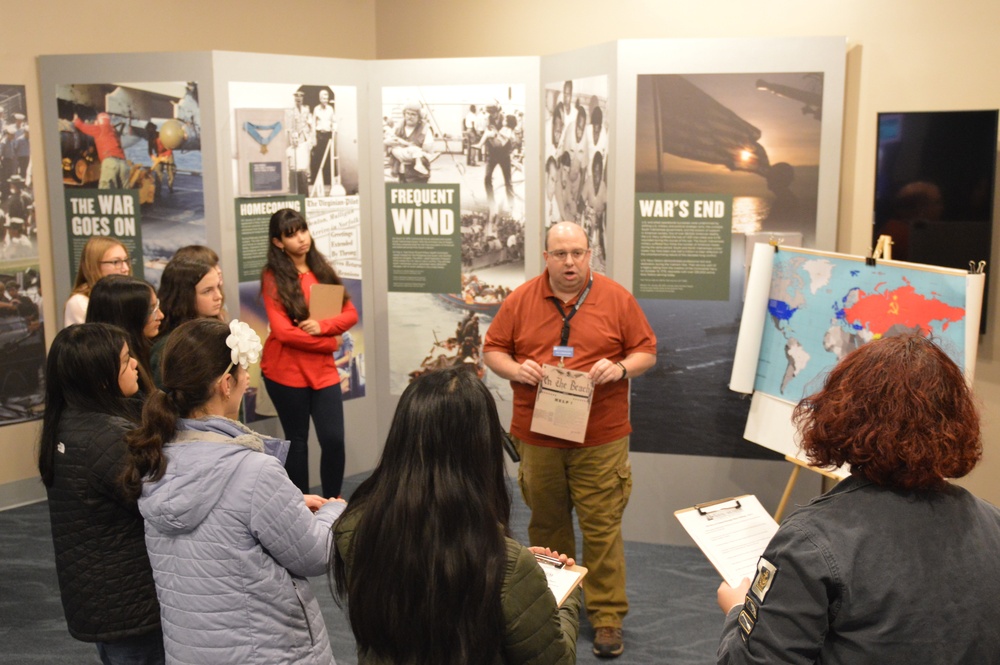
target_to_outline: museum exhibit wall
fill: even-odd
[[[582,0],[572,4],[513,0],[501,11],[473,8],[458,0],[423,1],[379,0],[376,12],[377,54],[379,58],[455,57],[551,54],[582,49],[611,40],[637,38],[789,37],[815,35],[847,35],[848,46],[838,222],[837,251],[861,255],[869,251],[875,180],[876,120],[877,112],[1000,108],[1000,74],[992,64],[1000,55],[994,27],[1000,19],[1000,6],[988,0],[970,0],[951,7],[931,0],[893,0],[882,2],[822,0],[804,5],[793,0],[772,0],[749,4],[733,0],[705,3]],[[990,320],[980,341],[975,387],[983,408],[984,460],[961,484],[994,503],[1000,503],[1000,422],[997,417],[1000,400],[1000,329],[996,321],[998,287],[995,269],[989,276]],[[659,483],[663,477],[690,477],[704,473],[743,476],[747,462],[703,458],[712,468],[691,468],[695,460],[660,460],[664,468],[637,465],[636,486]],[[424,33],[411,29],[416,24],[433,25],[442,39],[427,39]],[[633,506],[625,515],[629,521],[639,512]],[[1000,240],[994,233],[994,257]]]
[[[109,11],[53,0],[42,0],[34,3],[7,3],[0,26],[0,83],[25,85],[29,118],[40,124],[43,95],[39,89],[37,57],[50,54],[176,51],[202,51],[211,49],[317,55],[366,59],[375,57],[374,3],[351,0],[320,0],[294,3],[296,9],[281,8],[281,20],[275,20],[275,4],[258,0],[235,3],[223,3],[180,0],[165,6],[151,6],[140,11]],[[9,506],[42,495],[34,457],[40,420],[0,427],[0,506]],[[55,293],[54,265],[49,230],[48,191],[45,174],[49,166],[44,157],[44,138],[39,134],[32,137],[32,168],[36,209],[39,222],[40,263],[43,291]],[[62,322],[62,305],[49,296],[44,303],[44,317],[47,322]],[[45,331],[49,344],[60,326],[48,324]]]
[[[274,108],[288,108],[294,87],[307,83],[351,86],[356,92],[355,110],[338,95],[341,122],[353,111],[362,118],[352,141],[348,134],[342,147],[359,147],[356,168],[362,220],[364,307],[368,335],[367,395],[345,404],[349,474],[372,468],[397,399],[429,347],[434,354],[462,315],[440,304],[431,289],[417,306],[417,294],[395,294],[387,269],[392,259],[388,198],[380,193],[395,180],[387,170],[381,130],[384,117],[400,117],[404,102],[419,101],[440,128],[452,128],[468,101],[502,105],[507,113],[524,113],[524,149],[516,199],[504,213],[524,229],[520,263],[503,258],[498,264],[512,288],[541,270],[542,129],[565,79],[578,81],[576,100],[591,111],[603,106],[610,135],[611,201],[603,271],[630,287],[632,268],[632,203],[635,186],[637,73],[654,73],[675,79],[681,72],[740,79],[750,98],[773,97],[755,90],[757,72],[821,72],[825,77],[824,132],[814,132],[820,159],[820,200],[836,201],[840,120],[844,80],[844,38],[815,39],[733,40],[627,40],[544,57],[374,61],[223,52],[50,56],[39,58],[41,89],[54,91],[41,105],[47,163],[60,163],[59,127],[80,105],[91,113],[111,102],[138,127],[153,117],[142,109],[163,96],[172,103],[192,93],[200,110],[200,189],[204,194],[199,236],[175,241],[176,245],[202,241],[217,248],[228,271],[226,291],[231,314],[247,318],[241,285],[231,275],[242,239],[232,203],[244,191],[236,183],[237,145],[245,124],[236,120],[241,109],[271,105],[270,89],[281,89]],[[776,506],[790,468],[784,462],[762,462],[758,445],[738,441],[743,421],[734,423],[736,456],[749,458],[736,467],[723,450],[699,455],[673,455],[669,437],[651,442],[658,454],[637,454],[634,520],[626,524],[630,538],[658,542],[687,542],[672,521],[663,519],[659,506],[681,506],[719,496],[754,491],[768,506]],[[88,190],[66,185],[68,201],[62,206],[62,173],[48,170],[50,234],[54,260],[55,302],[62,302],[69,293],[78,213],[72,206]],[[444,145],[431,185],[452,181],[463,193],[462,215],[484,215],[489,210],[481,170],[467,169],[465,157]],[[152,202],[141,218],[143,265],[149,280],[174,233],[193,233],[190,224],[165,232],[169,220],[154,217],[159,203]],[[681,401],[666,399],[644,378],[637,381],[633,394],[645,395],[647,407],[635,415],[659,423],[657,430],[668,431],[661,406]],[[808,223],[812,243],[832,246],[836,213],[826,208]],[[709,418],[696,424],[696,433],[711,448],[716,395],[707,396],[696,405]],[[502,419],[510,418],[509,386],[495,377],[483,375],[497,395]],[[798,484],[795,498],[802,501],[819,492],[819,477],[811,475]],[[681,468],[691,483],[661,481]],[[727,249],[725,274],[742,274],[742,266],[731,262]],[[737,288],[724,298],[739,304],[742,291]],[[260,124],[259,147],[266,148],[267,130]],[[776,104],[799,115],[798,102]],[[414,339],[418,344],[409,357],[403,350]],[[716,390],[726,393],[724,381],[716,381]],[[454,129],[438,133],[456,139]],[[417,323],[404,319],[416,312]],[[726,331],[734,334],[731,317]]]
[[[621,88],[603,45],[621,38],[789,37],[839,34],[848,35],[847,70],[836,250],[852,253],[866,253],[873,200],[875,115],[878,111],[1000,107],[999,76],[986,65],[999,54],[986,26],[994,25],[999,11],[989,3],[972,3],[960,13],[926,2],[880,4],[820,2],[803,9],[793,2],[768,2],[751,8],[729,0],[707,7],[628,1],[614,4],[578,2],[570,13],[565,4],[515,2],[498,11],[458,2],[400,2],[385,0],[375,3],[341,2],[332,11],[316,3],[290,3],[308,16],[330,17],[328,23],[307,21],[267,26],[267,37],[262,37],[260,15],[269,11],[263,3],[240,4],[238,19],[225,7],[206,17],[204,5],[178,4],[200,19],[170,38],[170,45],[149,45],[125,19],[102,17],[100,23],[19,6],[13,13],[30,30],[4,45],[15,56],[0,63],[6,82],[27,84],[31,117],[41,118],[41,93],[37,87],[34,58],[43,54],[225,49],[363,59],[464,58],[482,56],[541,56],[540,85],[562,77],[576,78],[608,72],[617,90]],[[669,512],[723,491],[759,493],[772,503],[789,472],[786,464],[768,461],[637,453],[634,468],[636,489],[626,519],[626,535],[632,539],[685,543],[670,523]],[[986,456],[982,466],[962,483],[988,499],[999,503],[1000,433],[989,417],[1000,394],[1000,365],[993,360],[997,328],[991,321],[981,342],[976,387],[985,405]],[[29,423],[0,429],[0,502],[35,482],[32,455],[38,427]],[[47,242],[49,217],[40,146],[34,148],[42,243]],[[615,243],[611,257],[614,276],[623,282],[629,255],[623,244]],[[541,269],[538,239],[526,243],[525,273],[529,278]],[[394,398],[379,399],[379,435],[383,437]],[[55,281],[52,258],[42,258],[43,285],[53,294]],[[818,479],[800,482],[800,500],[818,491]],[[374,274],[376,298],[384,298],[384,271],[380,266]],[[383,323],[375,332],[377,351],[384,351],[388,340]],[[376,94],[369,97],[368,124],[378,119]],[[112,40],[92,38],[99,26],[104,34],[115,28],[122,35]],[[46,302],[46,320],[60,318],[58,303]],[[374,251],[385,251],[384,235],[372,241]],[[631,218],[618,212],[616,223],[631,227]],[[373,310],[377,321],[387,313],[378,301]],[[385,221],[372,209],[372,230]],[[539,180],[529,179],[537,203]],[[567,56],[579,52],[591,53],[582,59]],[[376,190],[375,165],[368,167]],[[58,326],[46,327],[49,340]]]

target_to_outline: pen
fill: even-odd
[[[560,559],[537,553],[533,555],[539,562],[548,564],[553,566],[557,568],[563,568],[565,564]]]

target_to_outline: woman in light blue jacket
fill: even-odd
[[[321,611],[305,577],[324,573],[329,555],[330,527],[346,504],[303,494],[291,483],[281,463],[288,441],[267,440],[235,420],[247,382],[246,365],[259,359],[260,341],[246,324],[203,318],[184,323],[176,329],[165,347],[162,368],[164,392],[153,393],[144,407],[141,427],[128,436],[129,458],[122,478],[127,492],[136,497],[146,522],[146,542],[157,588],[168,663],[329,665],[334,662]]]

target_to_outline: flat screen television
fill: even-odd
[[[991,268],[990,257],[997,150],[998,110],[878,113],[876,179],[872,242],[873,248],[881,235],[892,236],[892,259],[924,264],[968,269],[970,262],[986,261],[987,271]],[[985,333],[986,319],[985,294],[980,332]]]

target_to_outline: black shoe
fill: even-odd
[[[622,629],[620,627],[606,626],[595,628],[595,635],[593,643],[593,653],[600,658],[615,658],[621,655],[624,649]]]

